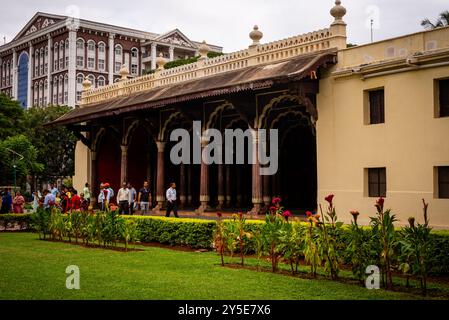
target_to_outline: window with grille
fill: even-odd
[[[369,98],[370,120],[370,124],[380,124],[385,123],[385,100],[384,89],[380,89],[380,90],[369,91]]]
[[[439,83],[439,116],[442,117],[449,117],[449,79],[445,80],[440,80]]]
[[[387,168],[371,168],[369,169],[368,170],[368,191],[369,197],[386,197],[387,193],[386,169]]]
[[[439,198],[442,199],[449,199],[449,166],[444,166],[446,167],[438,167],[438,190]]]

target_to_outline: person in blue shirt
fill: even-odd
[[[44,193],[44,209],[47,209],[55,205],[56,199],[56,198],[52,193],[47,190],[45,190]]]
[[[56,197],[56,196],[59,192],[58,188],[53,184],[50,184],[50,189],[49,189],[52,194]]]
[[[0,214],[7,214],[11,212],[12,206],[12,198],[11,194],[8,189],[5,189],[2,198],[2,204],[0,212]]]

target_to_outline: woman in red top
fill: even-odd
[[[75,211],[79,211],[81,208],[81,199],[78,195],[78,193],[75,189],[73,192],[73,194],[71,200],[71,212]]]

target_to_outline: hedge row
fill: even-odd
[[[216,226],[216,222],[207,220],[195,219],[182,219],[155,217],[127,216],[126,219],[134,219],[137,223],[137,228],[140,236],[141,242],[148,243],[155,242],[172,246],[185,246],[197,249],[213,249],[213,237]],[[438,263],[435,264],[432,271],[435,273],[449,274],[449,231],[434,230],[432,233],[432,239],[435,244],[433,256],[437,257]],[[0,215],[0,226],[7,229],[18,225],[21,230],[28,229],[31,223],[31,214],[14,215]],[[252,233],[263,228],[265,222],[259,221],[248,221],[245,226],[246,231]],[[249,239],[245,244],[245,249],[246,253],[253,253],[255,246],[254,239]],[[347,237],[343,236],[345,243]]]
[[[187,246],[196,249],[212,249],[213,235],[216,226],[216,222],[212,221],[196,219],[184,219],[149,217],[133,217],[126,217],[129,219],[135,219],[137,222],[137,229],[139,230],[141,242],[147,243],[156,242],[173,246]]]
[[[30,229],[31,221],[32,214],[3,214],[1,215],[0,216],[0,230],[16,230],[17,232],[17,227],[20,231],[24,230],[28,230]]]

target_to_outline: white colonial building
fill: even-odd
[[[83,82],[85,78],[89,79],[95,88],[114,83],[120,78],[120,70],[124,65],[132,77],[137,77],[155,68],[157,57],[162,54],[169,61],[196,56],[201,43],[190,40],[178,29],[163,34],[159,34],[126,28],[95,22],[39,12],[30,21],[17,35],[12,41],[0,47],[0,91],[18,100],[24,108],[53,104],[75,106],[80,102]],[[212,52],[221,52],[223,48],[209,44]]]

